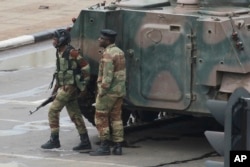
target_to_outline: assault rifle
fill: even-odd
[[[50,97],[43,102],[37,107],[36,108],[34,111],[30,111],[30,115],[37,111],[42,107],[46,106],[48,104],[53,101],[56,95],[51,95]]]

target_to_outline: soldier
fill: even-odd
[[[110,155],[110,147],[109,142],[111,139],[114,143],[114,146],[112,152],[115,155],[122,155],[122,143],[124,139],[124,135],[123,124],[121,118],[121,107],[123,102],[123,98],[125,94],[125,84],[126,76],[125,61],[124,52],[115,45],[115,39],[117,34],[115,31],[108,29],[101,30],[101,35],[98,40],[99,42],[99,46],[104,48],[103,54],[99,64],[99,70],[97,82],[98,90],[96,101],[96,105],[95,122],[99,135],[101,141],[101,145],[96,151],[90,152],[90,156]]]
[[[78,151],[86,149],[91,149],[91,145],[82,115],[79,106],[77,99],[81,94],[84,94],[86,86],[89,80],[89,65],[87,61],[80,55],[78,50],[74,49],[70,44],[71,39],[70,35],[68,31],[63,29],[59,29],[54,32],[53,44],[56,49],[56,71],[53,79],[56,78],[56,83],[52,93],[55,97],[53,102],[49,109],[48,116],[49,123],[51,131],[51,135],[49,141],[42,145],[41,148],[46,149],[60,148],[59,133],[59,121],[60,113],[64,106],[66,107],[69,116],[72,122],[74,122],[80,136],[81,141],[79,145],[73,148],[73,150]]]

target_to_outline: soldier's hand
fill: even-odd
[[[101,98],[106,94],[103,93],[98,94],[99,97]]]
[[[56,97],[57,93],[55,93],[51,95],[52,99],[54,100]]]

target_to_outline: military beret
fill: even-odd
[[[115,38],[117,34],[114,30],[108,29],[103,29],[102,28],[101,33],[104,37],[112,38]]]

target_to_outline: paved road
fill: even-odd
[[[89,167],[108,167],[112,166],[117,167],[121,166],[126,167],[140,166],[138,167],[153,166],[184,167],[203,167],[205,160],[212,159],[223,160],[219,156],[206,158],[202,156],[213,151],[203,135],[197,135],[196,131],[200,132],[203,131],[202,127],[195,123],[193,120],[152,129],[139,131],[127,134],[126,138],[131,147],[124,148],[124,156],[114,156],[92,157],[85,153],[72,152],[72,147],[79,143],[79,137],[73,125],[64,110],[61,115],[61,127],[60,136],[62,148],[47,151],[40,149],[40,145],[47,141],[49,137],[49,129],[47,119],[47,115],[48,105],[37,112],[30,116],[28,111],[32,110],[50,95],[51,91],[48,88],[54,68],[54,48],[51,47],[51,41],[45,41],[38,44],[24,47],[24,48],[10,50],[1,52],[0,61],[0,102],[1,106],[0,113],[0,167],[43,167],[47,166],[74,167],[84,166]],[[98,147],[96,143],[98,139],[96,128],[86,121],[87,126],[92,144],[94,150]],[[177,161],[181,163],[177,163],[170,164]],[[39,47],[39,53],[33,51],[38,51]]]

